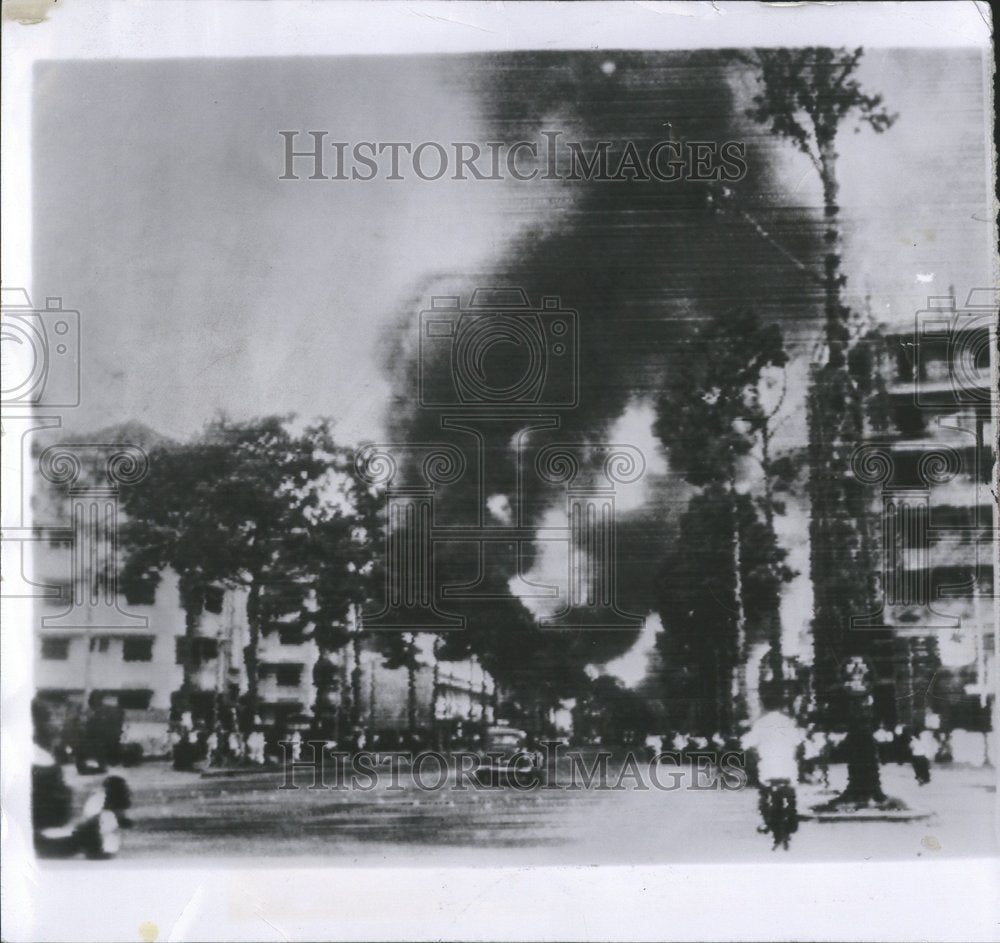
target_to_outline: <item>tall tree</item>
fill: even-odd
[[[224,549],[219,542],[221,534],[212,521],[202,467],[212,459],[203,443],[184,445],[160,442],[150,450],[150,474],[143,482],[123,493],[123,506],[127,517],[120,530],[120,542],[125,557],[119,584],[128,599],[151,603],[165,570],[170,569],[177,575],[179,602],[184,615],[185,633],[177,649],[183,671],[181,687],[172,697],[172,707],[176,716],[196,708],[197,686],[194,679],[201,660],[196,641],[205,609],[218,611],[214,605],[223,574],[220,564],[224,558]]]
[[[248,643],[242,654],[247,676],[242,723],[249,728],[259,711],[259,649],[261,635],[283,624],[293,626],[306,618],[305,596],[311,591],[315,566],[309,534],[321,511],[336,450],[325,423],[293,435],[287,418],[269,417],[238,423],[221,417],[208,425],[196,442],[152,451],[149,476],[126,496],[125,510],[130,520],[124,535],[128,556],[127,565],[155,582],[155,565],[179,567],[183,593],[191,598],[187,634],[191,639],[196,635],[197,597],[202,588],[219,585],[245,594]]]
[[[680,518],[678,537],[664,563],[659,583],[659,604],[664,628],[655,641],[665,667],[663,679],[672,724],[706,735],[716,731],[732,731],[737,723],[731,682],[742,657],[736,624],[741,612],[733,603],[737,583],[732,554],[733,505],[723,486],[715,484],[695,495]],[[781,585],[792,576],[785,563],[786,556],[750,495],[740,494],[734,503],[743,544],[739,584],[742,595],[742,612],[749,625],[766,626],[780,599]]]
[[[853,50],[808,47],[803,49],[757,49],[753,57],[761,88],[749,113],[754,120],[769,127],[771,133],[792,142],[798,150],[807,156],[819,175],[823,191],[824,235],[823,281],[825,296],[825,324],[829,367],[840,369],[846,366],[850,334],[849,324],[850,310],[843,302],[842,290],[846,283],[841,264],[842,233],[840,220],[837,135],[845,119],[868,125],[877,133],[884,133],[897,119],[884,108],[882,96],[864,93],[855,75],[863,55],[863,48]]]
[[[335,500],[328,501],[314,519],[309,531],[310,556],[313,561],[310,607],[304,618],[310,620],[319,655],[314,671],[316,694],[314,713],[317,728],[329,736],[339,736],[346,694],[336,659],[349,643],[353,650],[353,665],[350,674],[350,721],[352,726],[361,726],[362,683],[361,654],[364,632],[361,610],[374,596],[381,574],[384,539],[380,514],[385,494],[362,479],[350,453],[338,450],[333,459]]]
[[[860,349],[852,351],[851,312],[842,295],[847,281],[842,269],[837,140],[845,121],[868,126],[878,134],[888,130],[896,118],[884,109],[881,96],[864,93],[856,75],[864,50],[813,48],[756,51],[752,59],[758,71],[760,89],[749,115],[807,156],[817,172],[823,191],[824,251],[820,281],[824,294],[824,321],[827,361],[813,370],[808,402],[811,518],[811,573],[815,602],[813,623],[817,695],[830,720],[845,718],[849,729],[849,784],[844,798],[852,802],[883,801],[872,728],[871,687],[852,696],[842,672],[853,657],[865,660],[876,677],[880,669],[874,657],[877,646],[886,641],[871,631],[852,631],[852,620],[876,610],[876,571],[869,497],[850,474],[850,456],[865,434],[866,399],[870,391],[870,363]]]
[[[688,356],[680,358],[668,375],[659,399],[656,433],[669,451],[671,462],[691,485],[704,488],[724,505],[729,523],[729,556],[726,598],[736,619],[732,623],[734,655],[717,661],[732,672],[732,695],[736,702],[734,715],[726,720],[739,720],[747,714],[745,665],[747,633],[743,557],[747,541],[738,488],[742,461],[753,450],[770,418],[761,403],[759,392],[763,372],[769,367],[783,367],[787,360],[780,329],[775,325],[762,325],[752,311],[744,310],[694,323],[685,339]]]
[[[407,673],[407,733],[411,739],[416,738],[419,726],[418,707],[417,673],[423,665],[417,641],[417,632],[384,631],[377,633],[376,643],[383,657],[385,667],[389,669],[405,669]]]

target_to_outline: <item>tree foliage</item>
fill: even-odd
[[[673,705],[672,720],[681,727],[691,723],[699,733],[730,729],[734,721],[731,686],[732,673],[742,655],[737,646],[736,575],[733,564],[732,545],[734,504],[722,486],[715,484],[693,497],[681,517],[678,538],[665,561],[659,583],[660,601],[664,630],[656,640],[666,666],[664,681],[667,705]],[[742,537],[743,551],[740,556],[740,583],[745,617],[751,629],[765,627],[780,603],[781,585],[794,575],[785,562],[788,553],[778,545],[773,531],[761,517],[750,495],[739,495],[735,503],[736,525]]]
[[[293,434],[288,418],[273,416],[241,423],[220,418],[208,424],[197,440],[178,446],[166,445],[151,450],[149,476],[125,496],[124,507],[128,519],[121,533],[126,556],[123,575],[125,584],[156,586],[167,567],[177,571],[189,639],[194,637],[206,597],[219,587],[244,592],[249,639],[244,654],[248,682],[243,723],[251,724],[258,709],[259,637],[282,626],[295,631],[314,619],[312,601],[319,600],[319,620],[327,625],[335,619],[332,585],[338,586],[350,532],[331,505],[336,472],[347,464],[324,422]],[[190,687],[193,664],[185,663],[185,687]],[[344,592],[358,591],[346,580]]]
[[[877,133],[882,133],[893,124],[897,116],[885,110],[882,95],[869,95],[863,91],[855,75],[863,55],[863,47],[850,51],[821,47],[756,49],[751,61],[758,66],[762,90],[754,98],[754,106],[747,112],[757,122],[769,128],[773,135],[787,139],[810,158],[817,170],[821,170],[823,150],[833,145],[842,121],[849,116],[855,116],[859,126],[866,123]]]
[[[743,673],[748,628],[765,632],[775,648],[780,644],[779,585],[792,577],[774,536],[775,488],[767,487],[757,501],[738,491],[742,460],[761,442],[772,416],[760,402],[764,370],[784,367],[787,361],[780,329],[775,325],[762,325],[753,311],[745,309],[693,324],[686,339],[687,353],[667,376],[659,400],[655,430],[669,452],[671,463],[689,483],[701,488],[682,517],[679,544],[685,552],[669,554],[660,596],[660,609],[665,628],[660,647],[668,664],[668,697],[681,690],[692,691],[692,678],[703,693],[693,700],[711,705],[707,715],[701,707],[695,712],[715,729],[731,729],[744,710],[746,679]],[[765,475],[780,474],[780,486],[787,487],[795,471],[766,462]],[[736,681],[738,705],[729,705],[733,677]]]
[[[766,419],[759,393],[762,374],[766,367],[783,367],[787,362],[781,331],[777,325],[762,325],[753,310],[745,310],[695,323],[685,338],[686,353],[666,376],[660,396],[655,431],[669,452],[672,466],[678,469],[688,482],[699,487],[722,481],[730,481],[735,474],[737,461],[750,452]]]

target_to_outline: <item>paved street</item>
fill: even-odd
[[[406,771],[399,776],[399,791],[389,791],[387,776],[372,791],[280,789],[282,774],[273,772],[218,778],[175,772],[164,762],[126,771],[134,792],[134,829],[126,833],[120,860],[180,862],[194,858],[255,857],[263,865],[277,858],[344,864],[577,864],[699,862],[771,860],[895,860],[996,854],[994,770],[963,767],[935,768],[931,784],[918,788],[908,766],[883,766],[885,791],[933,814],[922,822],[802,823],[789,852],[771,852],[769,836],[757,834],[756,790],[637,789],[523,792],[512,788],[421,791]],[[799,810],[828,797],[813,785],[799,789]],[[830,785],[843,786],[847,769],[834,766]],[[88,782],[70,771],[66,776],[79,792]]]

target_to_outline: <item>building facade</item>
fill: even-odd
[[[57,728],[70,726],[86,707],[101,705],[123,709],[127,735],[143,745],[146,754],[167,752],[167,726],[180,715],[174,697],[183,684],[185,662],[192,666],[190,707],[193,721],[211,719],[219,705],[237,703],[249,688],[244,652],[249,643],[245,590],[220,591],[207,605],[189,638],[175,573],[164,570],[156,590],[131,599],[119,591],[114,576],[121,561],[115,545],[116,493],[95,475],[80,475],[69,488],[40,480],[32,501],[36,518],[47,522],[49,539],[33,543],[27,574],[39,591],[33,620],[34,686]],[[358,701],[349,712],[367,729],[399,732],[409,727],[412,686],[417,724],[426,731],[436,724],[491,718],[495,685],[474,659],[436,665],[429,636],[420,635],[418,664],[412,680],[405,668],[390,669],[369,635],[330,656],[339,680],[337,696]],[[308,629],[293,632],[279,623],[264,630],[257,644],[258,717],[265,727],[281,730],[291,723],[308,725],[318,697],[315,673],[321,654]]]
[[[918,727],[937,726],[988,729],[996,682],[996,652],[994,547],[997,507],[991,490],[996,432],[996,393],[990,378],[991,317],[955,309],[954,298],[944,298],[938,307],[919,313],[915,329],[886,335],[886,394],[890,434],[881,443],[888,457],[880,482],[882,618],[895,635],[895,680],[898,721]]]

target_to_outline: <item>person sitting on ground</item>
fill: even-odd
[[[32,701],[31,710],[33,725],[32,763],[31,770],[31,806],[32,824],[36,835],[46,828],[64,826],[70,819],[72,803],[72,793],[65,781],[62,769],[49,749],[54,739],[50,712],[47,706],[37,698]]]

